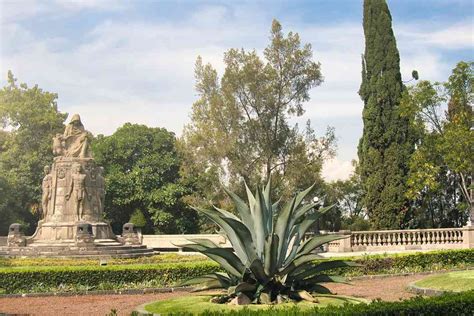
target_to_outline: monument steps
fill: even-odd
[[[50,257],[73,258],[101,258],[105,257],[116,258],[134,258],[144,256],[151,256],[159,253],[143,246],[130,246],[124,245],[122,246],[102,248],[104,247],[67,247],[63,246],[51,247],[20,247],[16,248],[10,247],[8,249],[5,247],[0,247],[0,257]]]

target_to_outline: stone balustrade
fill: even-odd
[[[378,251],[430,250],[440,249],[457,249],[474,248],[474,226],[458,228],[424,229],[400,230],[364,231],[342,231],[329,234],[340,234],[347,235],[347,238],[334,241],[324,247],[324,251],[335,252],[344,252],[363,251],[367,252]],[[224,248],[230,248],[231,245],[226,237],[216,234],[197,234],[195,235],[143,235],[143,244],[150,248],[162,251],[183,251],[180,246],[190,242],[192,238],[209,239]],[[311,232],[308,237],[312,236]]]
[[[386,251],[419,250],[452,249],[474,248],[474,227],[470,226],[459,228],[420,229],[398,230],[364,231],[357,231],[346,233],[349,237],[339,240],[330,243],[328,249],[330,252],[371,251]]]

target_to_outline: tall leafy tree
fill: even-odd
[[[126,123],[110,136],[103,136],[99,135],[92,145],[94,156],[98,164],[104,167],[106,183],[105,213],[115,231],[120,232],[123,224],[131,220],[143,228],[144,232],[167,233],[196,233],[198,229],[196,214],[185,205],[182,198],[190,191],[181,181],[179,174],[181,161],[175,146],[176,140],[174,134],[162,128],[152,128],[142,125]]]
[[[444,227],[461,226],[465,224],[470,211],[472,215],[474,206],[473,198],[470,194],[470,189],[474,172],[474,137],[471,127],[473,121],[472,110],[472,105],[474,98],[474,80],[473,63],[459,62],[453,70],[451,75],[445,83],[422,81],[415,86],[409,88],[403,99],[402,106],[404,116],[412,117],[411,122],[418,135],[417,149],[410,159],[410,175],[408,181],[409,187],[406,195],[413,200],[413,207],[416,211],[411,220],[416,227]]]
[[[12,73],[8,71],[8,83],[0,92],[0,202],[0,216],[5,218],[0,229],[3,233],[7,228],[8,222],[15,221],[23,222],[27,227],[27,232],[31,234],[39,217],[41,194],[41,185],[44,166],[52,163],[53,158],[52,147],[52,138],[57,133],[62,133],[67,114],[59,112],[57,106],[57,94],[44,91],[36,85],[30,88],[24,83],[18,84]]]
[[[238,184],[243,180],[253,185],[272,176],[276,191],[285,196],[292,195],[284,188],[305,188],[309,182],[321,181],[320,174],[322,162],[325,156],[333,154],[335,141],[334,132],[330,128],[324,138],[317,138],[309,125],[305,131],[300,131],[297,126],[290,124],[290,119],[304,114],[303,104],[308,101],[310,89],[321,84],[322,80],[319,63],[313,60],[312,47],[308,44],[302,45],[297,33],[290,32],[285,37],[279,22],[274,20],[271,28],[270,43],[263,53],[263,58],[255,51],[247,51],[243,49],[230,49],[224,55],[225,72],[220,79],[216,71],[210,64],[203,64],[202,59],[198,58],[195,71],[196,81],[196,89],[200,98],[194,103],[191,116],[192,122],[185,129],[181,143],[182,150],[186,158],[182,171],[191,179],[208,200],[224,198],[220,187],[222,182],[238,190],[242,186]]]
[[[363,23],[365,39],[365,50],[362,60],[362,81],[359,93],[364,103],[363,116],[364,130],[358,149],[358,153],[360,164],[360,172],[364,193],[363,203],[367,210],[373,228],[399,228],[404,226],[404,222],[408,208],[408,203],[405,195],[408,170],[408,162],[414,147],[410,132],[408,119],[400,116],[399,106],[404,87],[401,77],[400,68],[400,59],[391,23],[391,15],[385,0],[365,0]]]

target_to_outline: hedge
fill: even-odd
[[[147,265],[99,266],[55,267],[38,267],[32,268],[28,267],[0,269],[0,287],[7,293],[30,292],[32,288],[36,289],[41,288],[47,289],[70,284],[87,286],[92,288],[103,283],[111,283],[117,285],[129,283],[138,283],[153,280],[158,284],[162,286],[170,286],[180,281],[193,277],[217,271],[219,268],[217,264],[210,262],[201,262],[197,263],[190,263]]]
[[[12,267],[0,268],[0,292],[7,293],[42,292],[56,291],[62,288],[75,291],[82,286],[88,289],[94,289],[103,283],[113,288],[123,288],[128,284],[134,283],[138,287],[147,287],[147,285],[138,283],[153,282],[153,286],[171,286],[180,281],[193,277],[220,270],[217,264],[208,260],[195,262],[144,264],[113,265],[103,266],[96,265],[90,266],[54,266],[42,267],[38,266],[26,267]],[[355,267],[333,270],[328,273],[350,276],[373,274],[384,274],[427,271],[458,268],[474,267],[474,249],[419,253],[406,255],[386,256],[373,256],[362,258],[343,258],[361,263],[364,267]]]
[[[254,316],[275,316],[326,315],[369,316],[382,315],[386,316],[411,315],[472,315],[474,310],[474,290],[457,294],[446,294],[441,296],[428,298],[416,297],[403,301],[393,302],[375,301],[369,304],[359,304],[353,305],[349,304],[337,307],[333,306],[329,306],[324,308],[315,308],[311,310],[301,310],[297,307],[285,309],[250,310],[245,308],[238,311],[232,311],[224,314],[227,316],[241,316],[245,315]],[[221,316],[222,312],[203,311],[199,316]],[[173,313],[169,315],[184,316],[190,316],[190,313]]]
[[[349,276],[382,274],[389,273],[407,273],[427,271],[434,271],[453,268],[465,268],[474,266],[474,249],[464,249],[460,250],[449,250],[426,252],[421,252],[413,254],[397,254],[388,256],[384,255],[367,256],[362,258],[341,258],[344,260],[351,260],[361,264],[362,267],[338,269],[333,271],[333,273]]]
[[[36,266],[92,266],[100,264],[100,259],[80,258],[49,258],[39,257],[37,258],[0,258],[0,267],[13,267]],[[203,255],[188,255],[184,256],[176,253],[161,253],[161,254],[148,257],[130,258],[110,258],[106,260],[109,265],[147,264],[170,263],[186,262],[207,261],[209,260]]]

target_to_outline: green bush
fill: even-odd
[[[189,278],[218,271],[218,265],[210,262],[200,262],[196,263],[185,263],[150,265],[135,265],[107,266],[103,267],[97,266],[56,267],[32,267],[8,268],[0,269],[0,288],[6,293],[31,292],[41,289],[56,288],[67,288],[72,285],[76,288],[84,287],[88,289],[103,288],[104,284],[108,284],[108,288],[129,283],[134,283],[145,282],[153,280],[155,285],[165,286],[169,286],[173,285],[177,282]]]
[[[250,316],[284,316],[317,315],[332,315],[369,316],[382,315],[386,316],[411,315],[471,315],[474,310],[474,291],[471,291],[458,294],[446,294],[442,296],[426,298],[420,297],[410,298],[412,299],[396,302],[391,302],[375,301],[369,304],[359,304],[355,305],[347,304],[343,306],[330,306],[323,308],[315,308],[311,310],[301,310],[297,307],[286,309],[251,310],[245,308],[238,311],[231,311],[224,315],[235,316],[247,315]],[[222,312],[215,312],[205,311],[199,314],[201,316],[215,316],[222,315]],[[186,313],[173,313],[172,315],[188,316],[192,314]]]
[[[58,258],[0,258],[0,267],[11,267],[56,266],[95,266],[99,265],[100,259]],[[148,257],[132,258],[112,258],[107,260],[108,265],[119,265],[142,264],[175,263],[203,261],[208,261],[207,257],[200,255],[183,255],[175,253],[163,253],[161,254]]]
[[[462,250],[452,250],[438,251],[409,254],[385,255],[368,256],[361,258],[354,258],[352,259],[363,266],[360,267],[353,267],[332,270],[332,274],[341,274],[347,276],[354,276],[399,273],[410,273],[428,271],[435,271],[448,269],[474,267],[474,249],[464,249]],[[352,260],[349,258],[342,258],[345,260]]]
[[[174,254],[165,254],[157,256],[134,259],[113,259],[109,261],[109,266],[100,267],[97,260],[49,259],[6,259],[0,260],[0,264],[7,267],[0,268],[0,292],[9,293],[63,291],[71,291],[97,289],[114,289],[156,287],[169,286],[189,278],[218,271],[218,265],[200,256],[185,256]],[[428,271],[459,268],[474,267],[474,249],[468,250],[455,250],[421,253],[384,256],[382,255],[353,258],[344,258],[344,260],[354,260],[365,265],[362,267],[354,267],[332,270],[330,274],[341,274],[347,276],[351,276]],[[43,264],[52,266],[39,266]]]

